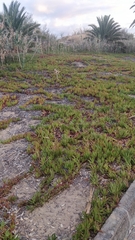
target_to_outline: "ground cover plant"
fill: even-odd
[[[20,111],[41,111],[41,116],[35,118],[42,121],[28,133],[14,136],[12,139],[6,140],[3,144],[25,137],[30,144],[27,151],[32,157],[32,163],[29,174],[35,173],[36,178],[42,178],[42,180],[39,191],[35,193],[30,200],[20,203],[20,207],[24,206],[31,211],[35,208],[42,205],[59,192],[68,187],[70,183],[75,177],[84,164],[90,171],[90,183],[95,187],[90,214],[82,213],[81,220],[72,239],[75,240],[87,239],[94,237],[101,227],[112,211],[118,204],[121,197],[135,177],[135,145],[134,141],[135,129],[135,68],[133,60],[135,60],[134,55],[90,54],[69,54],[55,55],[40,55],[35,57],[33,61],[26,64],[23,69],[19,69],[19,65],[12,63],[1,73],[0,80],[0,91],[2,95],[0,98],[0,112],[4,107],[13,106],[18,103],[18,99],[17,94],[26,94],[33,97],[20,106]],[[5,206],[9,209],[16,200],[14,197],[4,200],[13,185],[20,180],[12,179],[2,187],[1,207]],[[1,239],[17,239],[12,233],[14,226],[14,219],[11,219],[7,226],[3,221],[0,227],[2,235]],[[0,121],[0,129],[4,129],[12,122],[18,122],[19,119],[10,118],[10,119]],[[57,181],[53,186],[51,183],[57,175]],[[6,215],[4,218],[5,222],[12,216]],[[53,235],[51,239],[57,239],[57,236]],[[6,238],[6,234],[10,236]]]

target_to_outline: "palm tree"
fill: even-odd
[[[16,59],[16,55],[18,59],[21,67],[25,64],[24,63],[26,55],[30,49],[36,52],[40,45],[38,33],[40,32],[39,27],[40,24],[38,24],[32,20],[31,16],[30,16],[25,12],[25,8],[24,7],[20,8],[20,3],[17,1],[12,1],[8,8],[3,2],[3,13],[0,14],[0,60],[2,63],[6,60],[4,59],[11,57],[12,59]],[[3,59],[1,59],[2,54],[5,54],[4,55]]]
[[[130,26],[130,27],[134,27],[135,25],[135,19],[134,19]],[[130,9],[134,8],[135,6],[135,4],[131,6]],[[134,10],[134,12],[135,12],[135,11]]]
[[[90,39],[97,38],[101,40],[101,41],[106,40],[107,42],[109,41],[113,41],[121,39],[121,31],[120,33],[121,28],[119,24],[115,22],[113,18],[110,18],[110,15],[104,15],[106,16],[97,17],[98,25],[97,27],[95,24],[93,24],[87,25],[91,27],[91,30],[87,30],[88,37],[86,37]]]
[[[41,25],[32,21],[28,16],[25,11],[25,9],[23,6],[20,10],[20,3],[17,1],[12,1],[9,6],[9,8],[7,7],[5,3],[3,3],[3,12],[4,13],[0,14],[0,18],[1,22],[4,22],[4,26],[9,32],[12,28],[13,32],[15,32],[17,31],[18,33],[23,32],[23,35],[32,34],[34,30],[38,28]]]

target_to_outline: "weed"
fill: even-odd
[[[19,237],[15,236],[12,232],[13,231],[8,230],[5,222],[3,220],[0,224],[0,239],[3,240],[19,240]]]
[[[11,122],[16,122],[20,121],[20,118],[11,118],[7,120],[4,120],[0,121],[0,130],[5,129],[8,127]]]
[[[46,240],[57,240],[57,238],[55,234],[51,235],[53,236],[48,237],[48,239]]]

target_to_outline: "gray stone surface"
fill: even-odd
[[[24,173],[28,172],[31,165],[31,159],[30,155],[27,154],[27,150],[28,144],[25,139],[21,139],[14,142],[12,142],[8,144],[0,144],[0,186],[3,186],[4,181],[11,179],[15,177]]]
[[[90,190],[91,186],[89,180],[90,176],[90,172],[86,168],[81,169],[79,174],[73,181],[68,188],[61,192],[50,200],[41,207],[37,208],[30,212],[24,209],[24,212],[16,214],[16,229],[15,233],[22,239],[29,240],[37,239],[35,240],[47,240],[49,235],[51,236],[54,232],[56,235],[58,240],[71,240],[72,236],[76,229],[76,227],[80,222],[80,218],[82,214],[85,210],[87,203],[89,199]]]
[[[128,238],[124,240],[135,240],[135,225],[133,225],[130,230],[129,233],[128,237],[126,237]]]
[[[103,226],[101,230],[94,239],[95,240],[124,240],[124,238],[129,228],[129,223],[128,219],[127,214],[124,210],[125,209],[116,208],[112,213]]]
[[[129,188],[126,193],[121,200],[119,204],[119,207],[125,209],[125,212],[126,210],[130,223],[130,227],[135,221],[135,181],[134,181]]]

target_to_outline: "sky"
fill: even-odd
[[[21,7],[25,7],[26,12],[33,16],[33,20],[41,24],[41,27],[46,27],[49,31],[49,32],[58,36],[63,36],[70,35],[77,31],[82,30],[90,29],[89,24],[97,24],[96,18],[106,15],[110,15],[115,21],[119,23],[121,27],[128,30],[128,32],[131,32],[135,34],[135,28],[129,28],[130,25],[135,18],[135,13],[133,13],[135,9],[129,9],[135,2],[134,0],[75,0],[18,0],[19,3],[21,3]],[[12,0],[0,0],[0,12],[4,11],[3,10],[3,2],[8,7]]]

